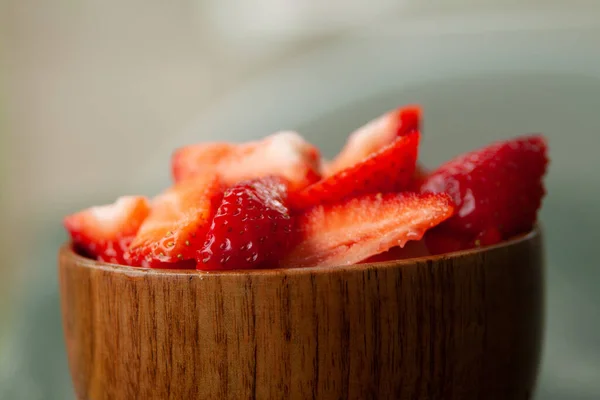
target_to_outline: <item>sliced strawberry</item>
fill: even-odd
[[[410,182],[408,185],[407,191],[419,192],[421,187],[427,178],[429,174],[427,170],[421,165],[418,162]]]
[[[470,249],[488,246],[496,244],[502,241],[501,233],[497,229],[493,228],[487,229],[476,235],[466,234],[468,233],[454,231],[448,227],[447,222],[442,224],[428,231],[424,237],[424,242],[430,253],[436,255]]]
[[[442,224],[426,232],[424,236],[423,240],[428,250],[432,255],[436,255],[454,252],[468,249],[473,247],[473,241],[470,236],[463,233],[448,230],[445,223]]]
[[[317,148],[306,142],[301,136],[294,132],[278,132],[260,141],[241,144],[221,143],[203,143],[182,148],[175,152],[172,161],[172,168],[174,179],[178,182],[208,171],[216,171],[225,186],[230,186],[244,180],[276,175],[284,177],[288,180],[292,190],[299,190],[319,179],[321,166],[320,153]]]
[[[140,265],[147,265],[153,267],[168,267],[160,263],[173,263],[186,260],[195,259],[196,251],[202,247],[203,241],[221,195],[221,186],[215,175],[206,174],[176,184],[153,200],[150,214],[141,227],[131,246],[131,254],[134,261]]]
[[[105,262],[127,265],[131,265],[131,261],[127,255],[128,248],[143,222],[147,217],[150,211],[149,201],[144,197],[136,196],[120,197],[114,204],[89,208],[64,218],[64,224],[76,248],[89,256]]]
[[[367,263],[384,262],[400,260],[413,258],[426,257],[430,255],[430,253],[423,239],[416,241],[411,241],[406,243],[404,247],[394,246],[387,251],[373,256],[361,262],[361,264]]]
[[[541,136],[533,135],[496,143],[481,149],[458,157],[443,165],[431,174],[422,185],[421,191],[437,193],[444,192],[451,195],[457,206],[456,215],[445,224],[452,231],[469,235],[474,237],[489,229],[497,229],[504,238],[533,229],[545,190],[542,181],[546,171],[548,161],[546,140]]]
[[[491,227],[479,233],[475,238],[473,242],[474,247],[481,247],[493,245],[498,243],[502,241],[502,236],[501,232],[497,229],[493,227]]]
[[[280,265],[284,267],[301,267],[347,265],[357,263],[370,257],[386,251],[395,246],[403,247],[409,240],[420,240],[426,230],[449,218],[453,212],[454,208],[451,198],[444,194],[428,194],[400,193],[402,194],[370,195],[350,199],[340,204],[325,206],[317,206],[300,215],[297,222],[301,237],[298,244],[281,260]]]
[[[413,105],[395,109],[371,121],[350,135],[345,146],[334,160],[326,165],[326,177],[334,175],[357,164],[383,148],[393,143],[397,137],[419,130],[422,112],[419,106]]]
[[[287,196],[287,186],[281,179],[269,177],[242,182],[226,190],[221,203],[209,229],[204,247],[197,255],[197,268],[203,270],[236,269],[244,269],[273,266],[280,255],[287,251],[292,235],[292,220],[288,209],[285,204]]]
[[[414,173],[419,145],[420,133],[416,131],[397,138],[390,144],[356,164],[311,185],[293,196],[292,201],[295,208],[304,209],[317,205],[336,203],[345,199],[371,193],[384,193],[405,190],[410,183]]]
[[[142,267],[147,268],[159,269],[168,270],[193,270],[196,266],[196,262],[192,259],[188,259],[190,260],[185,260],[172,263],[162,262],[157,261],[149,262],[145,260],[142,263]]]

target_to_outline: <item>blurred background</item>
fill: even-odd
[[[280,129],[297,129],[332,157],[350,131],[374,117],[403,103],[421,103],[425,111],[425,135],[420,154],[430,168],[458,153],[503,138],[529,132],[543,132],[549,137],[552,161],[542,218],[546,233],[548,293],[547,333],[537,399],[600,399],[600,269],[595,260],[600,218],[600,161],[600,3],[595,1],[477,0],[369,0],[189,0],[157,1],[3,0],[0,4],[0,209],[0,250],[5,261],[0,265],[0,400],[72,399],[72,393],[62,338],[56,271],[56,250],[66,238],[61,225],[62,216],[93,204],[107,203],[124,194],[154,195],[169,184],[169,155],[176,146],[206,140],[251,140]]]

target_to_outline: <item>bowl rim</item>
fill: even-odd
[[[393,268],[402,266],[406,267],[437,262],[444,260],[462,258],[475,255],[488,253],[492,251],[524,244],[541,237],[541,227],[537,225],[527,233],[519,235],[494,245],[481,247],[435,255],[379,262],[332,266],[302,267],[286,267],[266,269],[255,269],[247,270],[239,269],[212,271],[175,269],[158,269],[128,266],[98,261],[81,255],[74,251],[71,241],[64,242],[59,251],[60,257],[66,256],[72,259],[77,266],[125,274],[132,276],[148,275],[163,276],[240,276],[274,275],[289,274],[295,275],[312,274],[320,274],[332,272],[359,271]],[[58,264],[63,264],[61,259]]]

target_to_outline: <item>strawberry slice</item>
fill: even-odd
[[[487,229],[474,236],[463,232],[454,231],[449,228],[446,223],[442,224],[426,232],[423,240],[428,251],[434,255],[442,254],[493,245],[502,241],[501,233],[497,229],[493,228]]]
[[[209,229],[204,247],[197,255],[198,262],[197,269],[208,270],[231,269],[245,269],[272,266],[276,261],[288,248],[292,234],[292,220],[288,209],[285,205],[287,194],[287,187],[280,178],[265,178],[242,182],[237,185],[226,190],[221,203]]]
[[[326,165],[326,177],[334,175],[359,163],[388,145],[392,144],[398,137],[403,136],[420,129],[422,109],[416,105],[409,105],[411,106],[401,107],[387,113],[371,121],[351,134],[345,146],[334,160],[330,162]]]
[[[478,150],[462,155],[441,166],[428,177],[421,187],[421,192],[447,193],[453,197],[457,207],[456,215],[444,225],[452,231],[465,234],[473,238],[490,230],[497,230],[503,238],[531,230],[537,218],[537,212],[540,207],[545,191],[542,180],[546,172],[548,162],[546,140],[539,134],[496,143]],[[497,239],[492,232],[492,241]]]
[[[282,176],[288,180],[292,190],[299,190],[320,179],[321,160],[319,149],[306,142],[298,133],[285,131],[273,134],[260,141],[241,144],[223,143],[206,143],[189,146],[179,149],[174,153],[172,161],[172,170],[175,181],[178,182],[208,171],[216,171],[225,186],[231,186],[241,181],[250,179],[276,175]]]
[[[421,187],[429,175],[428,171],[421,165],[417,163],[414,173],[410,182],[407,189],[408,191],[419,192]]]
[[[480,232],[475,238],[473,243],[475,247],[480,247],[493,245],[498,243],[502,241],[502,236],[501,232],[497,229],[492,227]]]
[[[150,211],[149,201],[144,197],[138,196],[125,196],[118,199],[113,204],[89,208],[64,218],[64,225],[70,235],[75,247],[83,253],[100,261],[126,265],[132,265],[127,253],[129,245],[135,236],[143,222],[147,217]]]
[[[401,194],[369,195],[350,199],[339,204],[314,207],[298,217],[298,225],[300,240],[280,262],[281,267],[302,267],[348,265],[357,263],[375,255],[386,251],[395,246],[403,247],[408,241],[421,239],[426,230],[437,225],[451,216],[454,208],[451,198],[444,194],[428,194],[402,193]]]
[[[143,224],[131,245],[130,249],[133,260],[140,265],[158,268],[165,268],[170,267],[163,264],[195,259],[196,251],[201,247],[221,194],[221,186],[215,175],[206,174],[176,184],[153,200],[150,214]]]
[[[155,260],[151,262],[144,260],[141,263],[141,267],[146,268],[160,269],[167,270],[191,270],[195,269],[196,263],[192,258],[187,260],[179,261],[174,263],[170,262],[160,262]]]
[[[436,255],[454,252],[468,249],[474,247],[474,243],[470,236],[463,233],[457,232],[447,229],[446,224],[443,223],[426,232],[423,239],[427,249],[432,255]]]
[[[420,133],[417,131],[398,137],[390,144],[352,166],[312,184],[297,194],[293,194],[291,200],[295,208],[303,209],[322,204],[333,204],[351,197],[356,197],[364,194],[393,192],[402,190],[408,187],[412,179],[415,169],[420,137]]]
[[[404,247],[395,246],[385,252],[377,254],[361,262],[361,264],[367,263],[384,262],[414,258],[427,257],[431,254],[423,239],[416,241],[411,241],[406,243]],[[428,230],[425,235],[429,232]]]

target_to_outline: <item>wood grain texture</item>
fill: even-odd
[[[439,257],[346,267],[212,273],[150,270],[105,265],[77,256],[67,244],[60,250],[59,265],[64,330],[73,382],[78,399],[378,399],[411,400],[530,399],[534,388],[540,354],[543,318],[543,259],[540,233],[536,232],[497,247]]]

